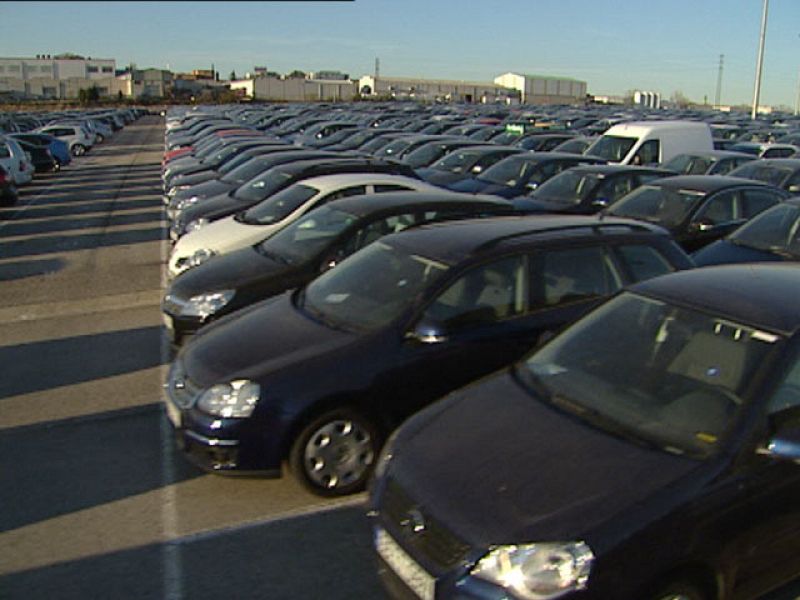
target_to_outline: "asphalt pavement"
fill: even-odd
[[[383,598],[374,570],[363,496],[326,501],[308,493],[288,476],[276,480],[212,476],[188,464],[176,449],[159,400],[169,357],[159,309],[168,244],[160,192],[160,161],[163,150],[163,118],[151,116],[140,119],[56,174],[39,175],[22,190],[18,206],[0,209],[0,471],[0,599],[166,598],[172,600],[214,598]]]

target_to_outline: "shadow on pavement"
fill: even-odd
[[[131,225],[137,224],[161,222],[163,215],[163,210],[138,213],[116,214],[88,217],[79,220],[71,219],[56,219],[45,221],[26,222],[22,221],[11,222],[0,231],[3,237],[10,237],[34,235],[49,233],[73,231],[86,229]]]
[[[10,258],[86,250],[101,247],[108,247],[164,240],[165,231],[162,227],[157,228],[141,229],[125,231],[103,232],[79,235],[61,236],[51,236],[0,243],[0,258]]]
[[[0,264],[0,281],[11,281],[41,275],[51,274],[60,271],[65,267],[66,263],[63,259],[54,258],[56,259],[29,260],[10,262]]]
[[[0,347],[0,364],[8,366],[14,377],[0,378],[0,399],[22,394],[45,390],[148,369],[162,364],[160,353],[162,330],[160,326],[140,328]]]
[[[217,600],[221,598],[262,598],[272,600],[369,600],[385,598],[375,572],[370,533],[363,507],[350,507],[324,513],[215,534],[208,538],[190,538],[171,545],[166,552],[164,545],[154,545],[24,572],[0,578],[0,587],[9,599],[57,597],[62,600],[93,598],[182,598],[194,600]],[[177,577],[165,586],[170,574]]]

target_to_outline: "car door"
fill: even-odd
[[[705,200],[697,210],[683,233],[675,236],[688,253],[696,250],[734,230],[746,220],[741,214],[740,190],[728,190],[713,194]]]

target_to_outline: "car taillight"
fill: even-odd
[[[0,170],[0,184],[3,184],[8,182],[6,174],[1,168]]]

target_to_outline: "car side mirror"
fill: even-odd
[[[472,167],[471,171],[475,174],[480,174],[482,171],[482,166],[478,165],[476,165]]]
[[[526,188],[531,191],[536,190],[539,184],[536,182],[530,182],[526,184]]]
[[[592,203],[592,206],[600,209],[605,208],[610,205],[611,201],[607,198],[599,197],[600,198],[596,198]]]
[[[788,187],[788,191],[793,194],[795,194],[800,193],[800,184],[793,184]]]
[[[717,225],[713,222],[709,220],[705,219],[700,220],[692,223],[691,226],[692,231],[699,232],[705,232],[713,230]]]
[[[437,344],[447,341],[447,332],[445,326],[440,322],[436,320],[427,318],[423,318],[416,324],[412,330],[406,333],[406,339],[412,340],[424,344]]]
[[[339,263],[346,257],[346,253],[340,249],[340,250],[326,254],[320,262],[319,272],[322,273],[334,267]]]
[[[765,447],[758,448],[756,452],[761,455],[767,456],[781,460],[792,461],[800,466],[800,428],[792,428],[781,431],[771,438]]]

